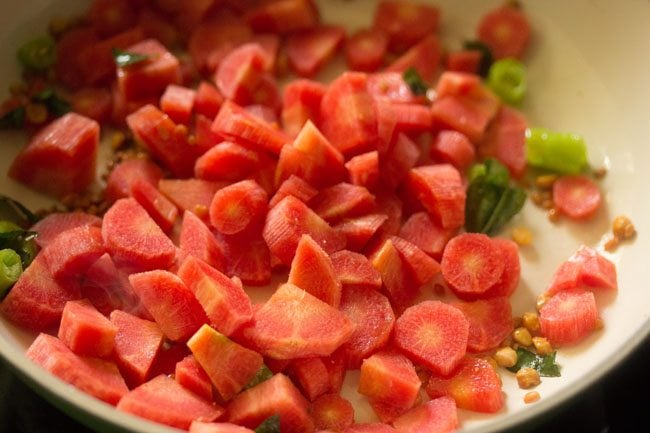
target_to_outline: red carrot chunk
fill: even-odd
[[[192,355],[188,355],[176,364],[174,375],[175,380],[185,388],[206,401],[211,401],[213,398],[212,384],[208,375]]]
[[[110,36],[125,30],[134,25],[136,20],[136,11],[128,0],[94,0],[89,8],[87,17],[94,28],[100,36]]]
[[[433,6],[420,4],[413,1],[381,1],[375,12],[374,21],[374,27],[381,29],[389,36],[390,42],[390,50],[396,52],[402,52],[419,41],[428,34],[436,32],[438,28],[439,16],[439,10]]]
[[[531,30],[527,17],[521,9],[508,5],[506,5],[491,11],[482,18],[477,30],[478,38],[490,48],[491,52],[495,59],[510,57],[522,58],[529,44]]]
[[[371,96],[376,99],[382,99],[397,103],[413,103],[422,102],[423,99],[413,94],[410,87],[403,79],[403,74],[396,72],[379,72],[368,75],[367,89]]]
[[[48,245],[53,242],[56,237],[66,231],[83,226],[88,226],[101,227],[101,220],[98,216],[80,212],[69,212],[64,213],[51,213],[41,219],[32,226],[30,230],[39,233],[35,240],[38,245],[44,249]]]
[[[555,346],[569,345],[577,343],[587,337],[598,327],[599,315],[593,292],[577,289],[560,291],[548,300],[540,310],[539,315],[542,334]]]
[[[287,38],[286,45],[286,51],[289,63],[293,70],[299,75],[305,77],[312,77],[317,74],[334,55],[341,45],[345,37],[345,28],[338,26],[324,26],[313,28],[292,34]]]
[[[347,40],[345,46],[345,55],[348,67],[352,70],[371,72],[380,68],[383,64],[385,55],[387,51],[389,39],[385,32],[380,29],[360,29]]]
[[[457,291],[457,295],[463,299],[467,300],[482,299],[489,299],[504,296],[508,297],[512,296],[518,286],[521,275],[521,265],[519,257],[519,247],[514,241],[502,238],[493,238],[493,242],[501,251],[501,256],[504,263],[504,268],[502,273],[497,282],[490,288],[486,291],[480,294],[461,293]]]
[[[350,320],[354,326],[354,330],[349,340],[340,349],[341,355],[345,358],[347,369],[356,369],[360,368],[362,361],[385,346],[389,340],[395,321],[395,315],[388,299],[375,289],[362,287],[345,287],[343,291],[340,309]]]
[[[332,262],[328,254],[306,233],[301,238],[298,244],[295,255],[292,261],[288,278],[288,282],[297,286],[337,309],[341,299],[341,283],[335,273]]]
[[[581,246],[576,253],[558,267],[546,292],[547,295],[552,295],[563,290],[578,288],[597,288],[609,290],[615,290],[618,288],[616,267],[612,262],[597,251],[589,247]]]
[[[476,154],[474,146],[468,138],[463,134],[456,131],[445,130],[438,133],[431,148],[431,156],[440,161],[450,163],[460,170],[465,171],[473,162]]]
[[[191,57],[195,67],[200,73],[205,75],[214,73],[221,59],[235,47],[250,40],[252,32],[249,26],[239,20],[227,16],[223,16],[204,20],[194,28],[189,38],[188,45],[188,51]]]
[[[310,207],[322,218],[328,222],[333,223],[345,218],[357,217],[366,214],[374,209],[375,205],[374,197],[365,187],[353,185],[348,183],[340,183],[331,187],[321,190],[309,203]]]
[[[403,73],[413,67],[425,82],[431,82],[435,76],[440,66],[442,49],[437,35],[428,35],[411,47],[385,69],[388,72],[396,72]]]
[[[594,181],[583,175],[576,175],[572,176],[561,176],[553,185],[553,201],[556,208],[569,217],[576,220],[584,220],[593,217],[600,207],[602,200],[600,189]]]
[[[458,293],[479,294],[485,292],[498,281],[504,270],[504,263],[500,249],[495,244],[492,239],[485,235],[474,233],[464,233],[450,240],[444,251],[441,263],[441,271],[446,282]]]
[[[255,43],[247,43],[236,48],[227,55],[220,63],[214,78],[215,83],[220,91],[225,97],[240,105],[247,105],[252,103],[253,99],[253,95],[261,80],[265,64],[265,52],[259,44]]]
[[[479,353],[497,348],[513,331],[513,324],[512,311],[509,299],[506,297],[497,297],[492,299],[473,301],[475,302],[458,302],[451,304],[462,311],[469,323],[469,335],[467,348],[468,352]]]
[[[212,232],[201,219],[191,212],[185,211],[182,219],[179,243],[179,248],[186,254],[191,255],[203,261],[217,270],[225,270],[225,260],[224,253],[221,248]]]
[[[188,125],[189,124],[196,96],[196,91],[192,89],[174,84],[170,84],[165,90],[161,97],[160,106],[163,112],[165,112],[175,123]]]
[[[489,126],[482,141],[478,143],[477,150],[479,155],[483,158],[492,157],[496,158],[506,166],[509,170],[511,175],[516,178],[521,178],[524,174],[527,166],[526,153],[525,136],[528,125],[527,121],[524,115],[516,109],[503,105]]]
[[[69,301],[64,308],[58,334],[59,339],[65,343],[76,355],[96,357],[101,358],[106,357],[112,353],[115,343],[115,338],[117,331],[117,327],[98,311],[93,306],[88,300],[81,300],[77,301]]]
[[[207,402],[186,389],[172,378],[165,375],[159,375],[136,388],[122,398],[117,406],[118,410],[136,415],[149,420],[184,430],[189,428],[193,420],[198,419],[209,421],[215,420],[224,413],[224,409],[215,404]]]
[[[417,246],[408,241],[393,235],[390,239],[395,247],[398,251],[405,265],[409,270],[415,284],[422,286],[432,281],[435,276],[440,272],[440,265],[436,260],[429,256]]]
[[[395,344],[414,361],[422,364],[437,374],[449,375],[465,356],[469,332],[469,324],[462,312],[454,307],[439,301],[424,301],[405,310],[395,323],[393,338]]]
[[[195,420],[190,426],[189,431],[191,433],[253,433],[253,430],[235,424],[223,422],[203,422]]]
[[[354,408],[350,402],[338,394],[324,394],[318,398],[310,405],[309,412],[314,421],[314,425],[317,430],[326,430],[334,432],[340,432],[351,426],[354,421]]]
[[[143,55],[147,57],[145,61],[128,66],[118,67],[117,73],[118,85],[120,92],[126,100],[136,100],[151,97],[159,98],[170,84],[181,84],[182,76],[178,59],[172,54],[159,42],[153,39],[148,39],[131,46],[125,50],[131,53]]]
[[[283,264],[290,265],[296,251],[300,239],[303,234],[309,234],[327,253],[332,253],[344,248],[346,241],[344,236],[336,231],[325,221],[298,199],[292,196],[287,196],[272,208],[267,214],[263,232],[263,236],[272,254],[276,256]]]
[[[418,212],[410,216],[402,226],[399,233],[400,237],[412,243],[437,260],[441,259],[443,251],[447,243],[454,235],[456,231],[455,229],[444,229],[437,223],[433,220],[427,212]]]
[[[316,26],[319,21],[318,11],[314,5],[310,0],[281,0],[277,1],[263,3],[249,11],[245,17],[247,23],[257,32],[265,32],[281,34],[285,34],[300,30],[307,29]]]
[[[251,180],[245,180],[225,187],[216,192],[210,206],[210,220],[213,226],[222,233],[227,234],[236,234],[246,229],[246,228],[263,220],[265,216],[268,203],[268,197],[265,191],[255,182]]]
[[[292,377],[310,401],[314,401],[319,397],[327,392],[330,388],[329,376],[327,368],[322,359],[317,357],[293,360],[289,368]]]
[[[376,151],[372,151],[354,157],[348,160],[345,165],[349,173],[349,179],[352,184],[362,186],[369,190],[372,190],[376,188],[378,184],[380,176],[379,159],[379,153]]]
[[[450,71],[475,74],[479,74],[482,55],[481,51],[477,50],[463,50],[447,53],[445,64],[445,68]]]
[[[451,229],[462,227],[464,223],[466,194],[459,171],[450,164],[438,164],[418,167],[411,170],[409,174],[407,188],[412,198],[419,200],[432,217],[445,229]]]
[[[290,195],[298,199],[304,203],[307,203],[318,194],[318,191],[305,181],[299,177],[291,174],[279,187],[269,202],[269,208],[273,207],[285,197]]]
[[[8,176],[40,192],[60,197],[73,193],[84,193],[96,178],[96,171],[100,129],[99,124],[95,121],[75,113],[69,113],[52,122],[40,130],[18,154],[12,162],[8,172]]]
[[[373,267],[380,273],[384,290],[395,310],[399,313],[411,305],[419,293],[419,286],[412,281],[412,276],[409,269],[405,265],[398,250],[389,238],[369,257]]]
[[[149,182],[141,178],[134,180],[131,186],[131,196],[141,205],[164,232],[169,233],[174,226],[178,216],[178,210],[176,206],[153,185]]]
[[[413,363],[406,357],[396,352],[382,351],[374,354],[364,360],[361,366],[359,379],[358,392],[367,397],[371,405],[382,422],[391,422],[400,415],[406,412],[415,405],[421,384]]]
[[[176,252],[175,246],[143,208],[133,199],[120,199],[106,212],[102,225],[102,233],[105,245],[117,265],[139,270],[166,269],[170,267],[174,260]]]
[[[217,232],[217,237],[220,247],[223,252],[225,259],[225,268],[224,273],[230,277],[237,277],[245,284],[255,286],[263,286],[269,284],[271,277],[271,254],[267,245],[262,235],[260,226],[255,226],[234,235],[225,235]]]
[[[115,166],[108,177],[106,188],[104,194],[106,198],[111,204],[121,198],[128,198],[131,194],[131,186],[136,180],[141,178],[156,187],[163,175],[162,171],[157,164],[148,159],[133,158],[124,160]]]
[[[187,179],[161,179],[158,184],[159,190],[175,204],[180,210],[192,212],[204,220],[208,221],[209,207],[211,202],[216,192],[227,184],[218,182],[214,182],[193,178]]]
[[[120,310],[115,310],[110,314],[110,319],[117,329],[115,340],[115,359],[122,375],[129,386],[133,387],[144,383],[163,345],[164,335],[159,326],[154,322],[140,318]]]
[[[42,251],[48,267],[52,276],[57,279],[73,278],[77,278],[89,267],[106,252],[102,236],[102,232],[100,228],[92,225],[85,225],[65,231],[61,233]]]
[[[458,408],[485,413],[494,413],[499,411],[503,408],[505,401],[499,375],[488,361],[482,358],[464,357],[450,377],[431,376],[426,387],[427,394],[433,399],[445,396],[453,397]]]
[[[252,380],[263,364],[263,359],[261,355],[236,343],[206,324],[201,327],[187,342],[187,344],[199,365],[204,369],[222,399],[227,401],[237,394]],[[220,362],[214,362],[217,358]]]
[[[457,409],[455,401],[449,397],[438,397],[412,409],[392,422],[398,433],[417,433],[426,431],[428,433],[449,433],[454,431],[458,428],[459,424]]]
[[[330,255],[334,271],[342,285],[343,288],[347,288],[351,290],[362,289],[379,290],[382,284],[381,277],[379,273],[372,265],[366,256],[349,250],[342,250]]]
[[[409,175],[410,170],[414,167],[420,156],[420,151],[417,145],[406,134],[400,133],[389,148],[386,154],[380,160],[381,183],[386,186],[389,190],[394,190],[404,182]]]
[[[388,219],[387,215],[379,213],[375,213],[355,218],[347,219],[334,226],[335,230],[343,235],[347,239],[346,248],[355,251],[360,252],[369,244],[372,239],[376,238],[376,234],[381,232],[382,228]]]
[[[296,79],[286,84],[284,88],[282,100],[282,111],[281,115],[283,128],[288,135],[292,137],[296,137],[307,121],[310,120],[316,124],[320,124],[320,111],[321,101],[327,88],[324,84],[319,82],[305,79]]]
[[[224,141],[211,148],[204,154],[196,160],[194,171],[196,178],[212,181],[235,181],[242,180],[256,171],[261,165],[260,153],[229,141]]]
[[[201,114],[212,120],[218,113],[220,108],[224,101],[224,97],[218,89],[212,84],[202,80],[197,88],[194,103],[194,109],[196,113]]]

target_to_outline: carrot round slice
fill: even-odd
[[[502,257],[501,250],[492,239],[483,234],[473,233],[464,233],[449,241],[443,253],[441,264],[441,270],[444,278],[454,291],[461,295],[466,294],[478,294],[483,293],[497,283],[504,270],[504,261]]]
[[[268,197],[264,189],[255,182],[251,180],[246,180],[228,186],[218,191],[215,195],[210,206],[210,221],[217,230],[224,234],[235,234],[241,232],[255,222],[263,220],[268,203]]]
[[[594,181],[584,175],[562,176],[554,183],[553,190],[553,201],[555,206],[564,214],[571,218],[579,220],[587,219],[593,216],[599,208],[602,200],[600,190]]]
[[[575,344],[587,336],[597,327],[599,316],[593,292],[577,289],[561,291],[555,295],[541,307],[539,316],[542,334],[555,346]]]
[[[335,431],[339,432],[344,430],[352,425],[354,421],[354,410],[351,403],[338,394],[324,394],[316,399],[311,405],[310,409],[310,413],[315,425],[316,429],[321,430]]]
[[[412,361],[420,363],[438,374],[446,375],[450,374],[466,353],[469,330],[469,325],[464,315],[459,309],[439,301],[424,301],[405,310],[395,324],[394,331],[394,342]]]
[[[374,71],[378,69],[382,66],[389,42],[387,35],[382,31],[378,29],[361,29],[350,37],[346,42],[345,49],[345,55],[348,66],[353,70],[364,71]]]
[[[505,6],[494,10],[485,15],[479,24],[477,33],[479,39],[489,47],[494,58],[499,59],[509,57],[521,58],[523,55],[529,43],[531,30],[528,20],[522,11],[514,7],[509,6]]]

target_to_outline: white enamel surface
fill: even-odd
[[[565,222],[550,224],[541,211],[529,204],[514,224],[529,226],[535,236],[534,246],[522,248],[523,270],[522,282],[513,300],[516,314],[533,309],[536,296],[543,291],[554,269],[581,244],[599,246],[613,216],[624,214],[633,219],[639,234],[634,242],[624,245],[611,257],[618,265],[620,291],[615,295],[597,297],[605,327],[577,347],[561,350],[557,358],[562,367],[562,378],[545,380],[537,389],[543,398],[534,405],[523,405],[524,391],[518,389],[512,375],[503,374],[507,408],[499,414],[487,416],[461,412],[463,431],[490,432],[506,429],[548,412],[592,383],[617,364],[647,335],[650,328],[650,292],[646,283],[649,251],[650,211],[645,180],[650,161],[649,153],[650,133],[648,118],[650,111],[650,3],[640,0],[617,2],[602,0],[547,0],[523,2],[534,27],[534,40],[526,60],[529,67],[529,94],[523,109],[533,125],[582,133],[587,140],[592,166],[608,166],[609,172],[602,184],[605,194],[606,208],[588,225]],[[138,432],[173,431],[117,412],[42,372],[24,357],[23,352],[33,337],[18,330],[0,317],[0,354],[41,388],[87,413],[121,428]],[[16,45],[45,28],[48,16],[67,16],[89,2],[32,0],[4,1],[0,2],[0,57],[5,59],[0,70],[0,93],[18,74],[13,55]],[[465,1],[441,0],[434,3],[442,9],[442,33],[449,48],[457,48],[465,37],[471,36],[480,15],[500,1]],[[344,23],[352,29],[369,24],[376,2],[357,0],[322,0],[324,20]],[[13,155],[25,140],[20,135],[4,133],[0,135],[0,170],[3,174],[0,192],[17,198],[32,206],[45,203],[44,199],[7,179],[4,175]],[[355,403],[357,421],[371,420],[370,410],[353,388],[357,375],[350,373],[344,394]]]

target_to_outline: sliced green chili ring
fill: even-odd
[[[579,173],[587,168],[588,164],[587,148],[583,137],[577,134],[556,132],[543,128],[531,128],[526,131],[526,147],[528,163],[532,166],[563,174],[575,174]]]
[[[4,298],[10,289],[15,283],[21,275],[23,270],[21,258],[13,249],[2,249],[0,252],[0,300]]]
[[[491,89],[506,103],[512,105],[517,105],[522,101],[526,93],[527,85],[526,70],[524,65],[516,59],[506,58],[493,63],[489,70],[487,78],[487,86]]]
[[[56,59],[55,40],[49,36],[40,36],[27,42],[20,47],[17,52],[17,56],[22,65],[26,68],[36,71],[45,71],[54,65]]]

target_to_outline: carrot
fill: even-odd
[[[338,394],[324,394],[315,400],[311,405],[309,410],[315,426],[317,430],[326,430],[334,432],[340,432],[351,426],[354,421],[354,410],[350,402],[342,397]]]
[[[579,220],[587,219],[593,216],[599,208],[601,204],[601,194],[599,189],[595,182],[583,175],[562,176],[553,184],[553,201],[555,206],[564,214],[571,218]]]
[[[268,197],[265,191],[255,182],[251,180],[246,180],[228,186],[216,192],[210,206],[210,220],[214,227],[222,233],[227,234],[233,234],[241,232],[255,222],[263,220],[267,209],[268,201]]]
[[[378,69],[382,66],[388,45],[388,38],[386,34],[379,29],[361,29],[354,34],[346,41],[345,50],[345,55],[348,66],[351,70],[366,71],[374,71]]]
[[[509,6],[505,6],[494,10],[485,15],[479,24],[477,31],[479,39],[489,47],[495,59],[499,59],[509,57],[521,58],[523,55],[529,43],[531,30],[528,20],[522,11],[514,7]]]

